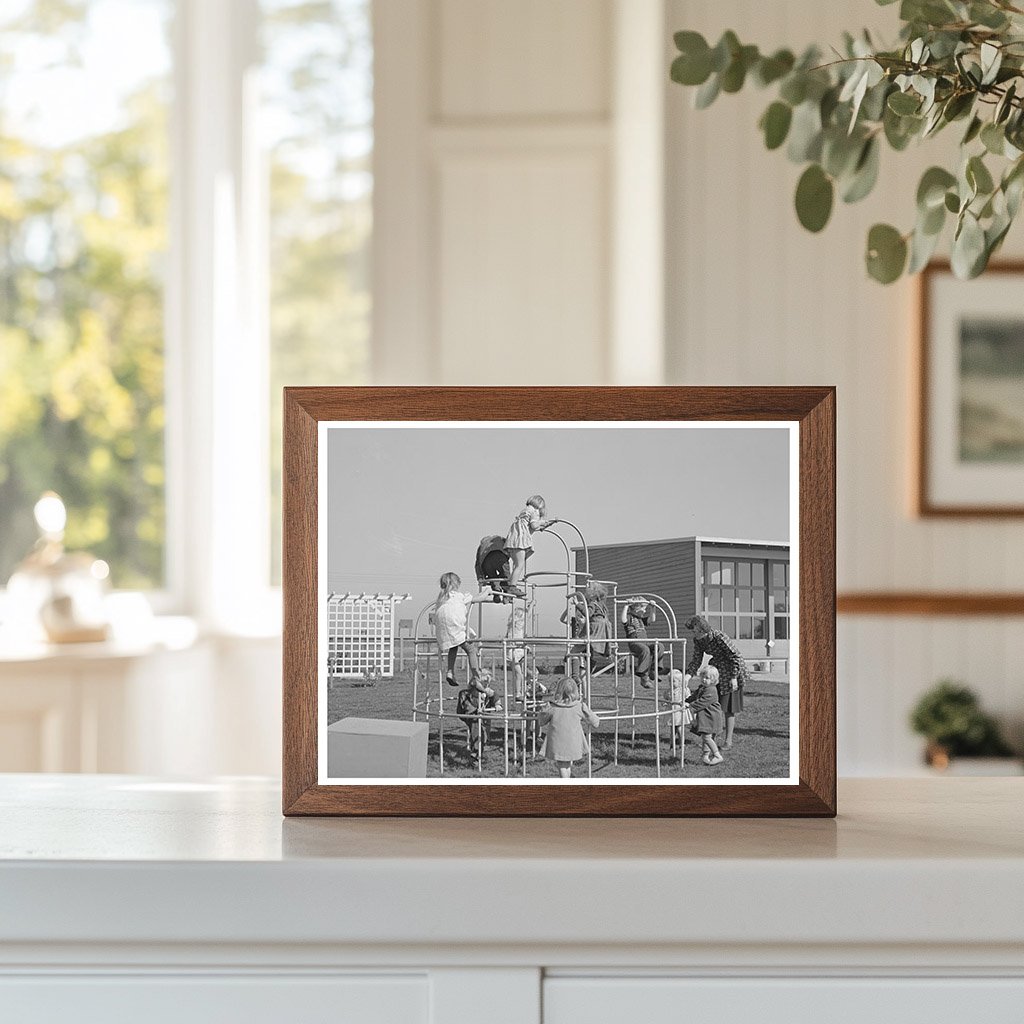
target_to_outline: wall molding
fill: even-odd
[[[1024,616],[1024,593],[892,592],[848,592],[837,595],[837,613],[841,615],[947,616]]]

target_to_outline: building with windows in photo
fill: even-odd
[[[681,635],[692,639],[682,624],[694,614],[704,615],[713,628],[720,629],[736,641],[737,647],[753,668],[788,675],[789,643],[791,632],[790,609],[790,548],[788,543],[702,537],[682,538],[589,546],[590,571],[594,579],[617,582],[619,597],[635,593],[654,593],[665,599],[674,611]],[[583,549],[575,548],[576,570],[584,570]],[[658,622],[651,635],[667,635],[666,623]]]

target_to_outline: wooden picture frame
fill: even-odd
[[[835,633],[835,389],[830,387],[591,387],[579,388],[306,387],[284,389],[283,603],[284,607],[283,710],[283,813],[289,815],[405,816],[834,816],[836,812]],[[401,781],[379,785],[322,784],[318,772],[318,631],[319,593],[318,442],[321,424],[350,421],[412,424],[436,421],[505,421],[535,425],[616,425],[634,421],[661,426],[674,424],[793,425],[798,504],[799,676],[797,767],[789,784],[653,785],[567,782],[553,785],[478,784],[403,785]]]
[[[921,518],[1010,518],[1024,516],[1024,497],[984,498],[1001,485],[994,475],[1019,480],[1014,491],[1024,496],[1024,461],[1018,467],[987,467],[982,460],[957,470],[953,453],[952,425],[956,396],[952,379],[957,353],[952,350],[948,320],[952,312],[962,316],[986,316],[998,289],[1005,292],[1004,310],[991,313],[993,319],[1012,313],[1024,331],[1024,316],[1013,309],[1020,303],[1017,294],[1024,283],[1024,261],[991,262],[981,279],[963,282],[953,277],[949,261],[934,261],[923,270],[917,281],[917,334],[915,350],[916,410],[914,443],[913,510]],[[961,439],[966,429],[961,421],[959,428]],[[1010,287],[1009,277],[1019,278]]]

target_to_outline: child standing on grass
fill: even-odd
[[[601,722],[595,713],[582,701],[578,685],[574,679],[566,677],[559,682],[555,689],[553,700],[539,716],[538,724],[547,728],[543,752],[544,758],[556,762],[561,779],[571,778],[572,764],[586,755],[590,749],[584,725],[584,721],[592,728],[597,728]]]
[[[466,652],[470,668],[470,686],[477,686],[480,674],[478,653],[478,645],[469,638],[468,609],[472,604],[490,600],[493,591],[486,589],[477,595],[460,592],[461,580],[457,573],[447,572],[440,577],[440,591],[434,607],[435,634],[440,654],[447,655],[447,666],[446,681],[453,686],[458,686],[454,670],[459,650]]]
[[[697,684],[687,701],[694,714],[694,718],[691,728],[692,732],[701,738],[703,749],[702,763],[713,766],[721,763],[725,760],[716,743],[715,736],[724,726],[724,720],[718,694],[719,673],[714,666],[708,665],[700,669],[697,675]]]
[[[559,521],[555,518],[546,518],[546,503],[541,495],[535,494],[528,498],[524,508],[517,514],[510,527],[505,542],[505,549],[512,561],[512,568],[510,580],[512,593],[523,594],[522,582],[525,572],[527,558],[533,553],[533,533],[545,530]]]
[[[673,707],[672,722],[677,743],[682,747],[683,741],[683,726],[689,724],[693,721],[694,713],[685,703],[690,694],[690,690],[686,683],[682,671],[678,669],[672,669],[669,674],[669,700]]]

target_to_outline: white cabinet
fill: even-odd
[[[962,1024],[966,1021],[983,1020],[987,1024],[1019,1024],[1024,1018],[1024,978],[849,978],[839,977],[769,978],[623,977],[548,977],[544,984],[544,1024],[622,1024],[627,1021],[694,1022],[717,1021],[750,1022],[760,1024],[796,1024],[810,1020],[818,1024]]]
[[[77,1024],[117,1024],[140,1021],[150,1024],[293,1024],[429,1024],[429,984],[425,972],[417,975],[341,975],[330,977],[279,976],[275,977],[194,975],[117,977],[98,973],[88,977],[58,977],[0,978],[0,1019],[21,1024],[53,1024],[58,1021],[73,1021]]]
[[[0,777],[0,1024],[137,1024],[420,1024],[966,1024],[1024,1024],[1024,804],[1018,779],[841,780],[837,821],[281,819],[279,786],[259,779],[190,779],[43,775]]]
[[[7,651],[0,653],[0,772],[149,772],[172,773],[187,766],[180,753],[195,745],[194,735],[202,731],[203,694],[209,690],[212,676],[210,644],[189,642],[177,649],[154,643],[134,649],[111,644],[75,645],[23,656]],[[189,718],[186,709],[194,709]]]

